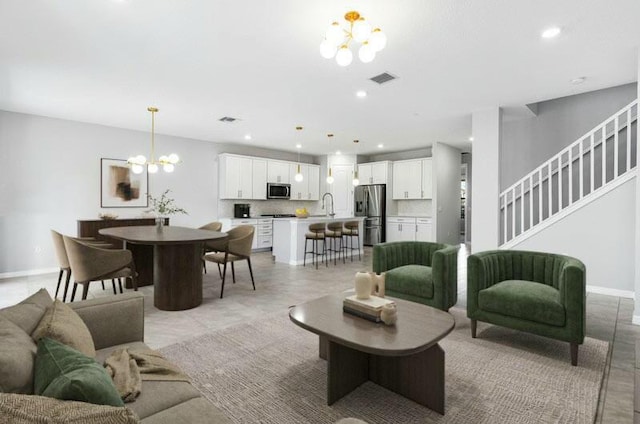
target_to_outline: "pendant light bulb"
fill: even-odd
[[[353,186],[357,186],[361,183],[360,182],[358,178],[358,173],[356,170],[354,173],[354,177],[352,181]]]
[[[334,180],[334,177],[332,175],[332,170],[330,166],[328,173],[328,175],[326,179],[327,184],[333,184]]]
[[[299,163],[297,166],[297,172],[294,177],[294,180],[297,182],[302,182],[304,178],[301,172],[301,166]]]
[[[149,165],[148,163],[148,172],[152,174],[157,173],[158,171],[158,165],[154,163],[150,163]]]

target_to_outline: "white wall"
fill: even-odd
[[[635,231],[635,253],[633,258],[635,267],[634,272],[635,306],[633,316],[633,323],[639,325],[640,325],[640,225],[636,224]],[[635,216],[640,218],[640,183],[636,183],[635,198]],[[638,63],[638,81],[640,81],[640,48],[637,49]],[[636,163],[640,165],[640,149],[636,149]],[[637,140],[640,140],[640,125],[637,125]],[[640,99],[640,83],[637,86],[637,98]],[[638,176],[640,172],[638,166],[636,166],[636,181],[638,181]]]
[[[587,272],[587,285],[625,291],[627,296],[634,291],[636,215],[635,211],[636,179],[632,179],[535,235],[512,247],[513,250],[532,250],[564,254],[578,258],[585,263]]]
[[[434,196],[434,206],[435,211],[434,220],[434,227],[436,230],[436,241],[440,243],[455,244],[459,244],[460,218],[460,192],[461,170],[461,150],[442,143],[435,143],[433,150],[433,162]]]
[[[100,158],[126,158],[134,154],[150,155],[149,133],[37,116],[0,111],[0,266],[0,274],[57,267],[49,229],[55,229],[66,234],[75,235],[77,230],[76,220],[96,218],[100,212],[111,211],[122,217],[137,217],[147,208],[100,209]],[[175,152],[183,159],[173,174],[158,173],[149,177],[150,194],[157,195],[168,188],[179,206],[187,210],[189,214],[172,216],[172,225],[198,226],[218,218],[218,154],[225,152],[292,160],[297,160],[297,154],[254,148],[249,146],[222,144],[161,135],[156,135],[156,151],[163,153]],[[315,158],[304,156],[300,160],[311,163]]]
[[[481,251],[498,249],[499,241],[499,210],[500,156],[501,127],[502,113],[501,109],[499,107],[475,112],[472,115],[472,126],[474,140],[472,144],[472,151],[474,166],[472,171],[473,181],[472,191],[473,205],[473,214],[471,218],[471,224],[473,240],[472,247],[472,253]]]

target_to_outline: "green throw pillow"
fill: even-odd
[[[62,344],[50,338],[44,337],[38,341],[38,346],[35,363],[34,380],[34,394],[65,400],[72,400],[102,405],[120,406],[124,405],[110,377],[102,366],[93,359],[68,346]]]

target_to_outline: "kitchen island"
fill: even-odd
[[[305,239],[305,235],[308,231],[309,224],[323,223],[355,221],[359,221],[360,247],[360,252],[363,253],[363,224],[365,217],[348,217],[334,218],[323,216],[311,216],[307,218],[273,218],[273,246],[272,251],[276,262],[285,263],[293,265],[302,265],[304,261]],[[357,250],[347,250],[347,256],[353,254],[357,255]],[[309,246],[309,251],[312,247],[310,241]],[[311,254],[308,261],[312,260]]]

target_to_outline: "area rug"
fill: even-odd
[[[162,353],[182,367],[199,391],[236,423],[332,423],[344,417],[355,417],[372,423],[593,423],[609,344],[589,337],[580,348],[578,368],[570,365],[568,344],[494,326],[479,324],[478,339],[471,339],[468,321],[463,310],[451,309],[456,321],[456,329],[440,343],[446,354],[446,412],[444,416],[370,382],[364,384],[331,406],[326,405],[326,362],[318,357],[318,337],[290,323],[287,311],[209,334],[161,349]]]

